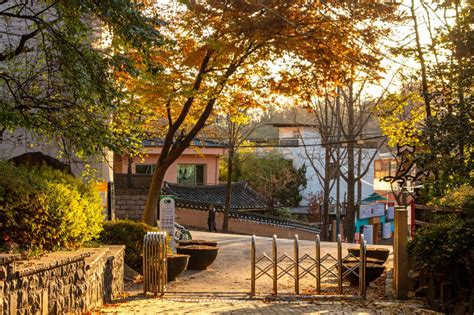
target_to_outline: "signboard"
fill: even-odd
[[[374,203],[376,204],[364,205],[360,205],[359,210],[359,219],[363,219],[375,217],[382,216],[385,214],[385,204],[381,203]]]
[[[160,198],[160,207],[159,205],[160,213],[160,220],[159,225],[161,230],[167,232],[171,237],[171,245],[174,252],[175,247],[174,244],[174,233],[175,211],[175,197],[168,195],[162,195]]]
[[[366,239],[367,244],[373,244],[373,225],[364,225],[363,233],[364,237],[365,241]]]
[[[103,209],[102,213],[106,218],[108,215],[108,198],[107,194],[108,188],[107,182],[97,182],[96,185],[99,195],[101,199],[101,205]]]
[[[383,226],[383,231],[382,235],[383,239],[387,239],[391,237],[391,223],[384,223]]]
[[[393,202],[391,202],[387,204],[387,219],[390,220],[394,220],[395,206]]]

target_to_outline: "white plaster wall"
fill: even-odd
[[[299,127],[300,133],[303,138],[299,140],[300,145],[305,144],[307,152],[306,154],[304,146],[294,147],[279,147],[275,149],[280,152],[288,159],[293,160],[293,164],[297,169],[304,165],[306,166],[307,187],[300,192],[302,199],[300,206],[308,206],[308,198],[311,193],[316,193],[323,190],[323,186],[321,185],[308,157],[308,155],[312,158],[314,166],[322,173],[324,173],[324,161],[325,149],[320,146],[321,140],[318,132],[312,128],[305,128]],[[374,191],[373,166],[372,162],[367,172],[362,181],[362,198],[370,194]],[[279,128],[279,138],[293,138],[293,131],[299,130],[296,127],[287,127],[283,128]],[[343,201],[347,191],[347,184],[341,177],[340,184],[340,200]],[[374,150],[364,150],[363,159],[363,165],[367,165]],[[329,195],[336,200],[336,185],[334,185]],[[347,168],[343,166],[341,171],[346,172]],[[356,192],[357,194],[357,185]]]

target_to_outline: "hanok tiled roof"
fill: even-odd
[[[189,186],[170,183],[166,182],[163,187],[163,193],[176,196],[176,201],[178,206],[189,208],[203,209],[208,207],[211,205],[219,209],[223,209],[225,204],[226,188],[226,184],[217,185]],[[266,209],[267,205],[261,196],[260,196],[252,189],[248,185],[245,181],[232,183],[231,211]]]
[[[226,144],[215,140],[200,138],[196,138],[191,141],[191,146],[200,147],[207,147],[224,148],[228,146]],[[142,143],[144,147],[159,147],[163,146],[164,142],[164,140],[160,139],[156,139],[154,140],[143,140]]]

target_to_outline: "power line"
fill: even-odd
[[[340,145],[342,146],[345,144],[354,143],[358,144],[361,141],[366,141],[380,139],[387,137],[383,135],[378,135],[376,136],[356,139],[354,140],[338,141],[319,143],[304,144],[300,144],[300,139],[294,138],[274,138],[258,139],[262,142],[274,140],[282,141],[289,140],[298,140],[298,144],[293,145],[281,144],[267,144],[257,143],[250,145],[242,145],[238,148],[265,148],[280,147],[285,148],[308,147],[320,147]],[[211,148],[214,146],[210,146],[191,144],[190,147],[197,147],[202,148],[204,147]],[[221,141],[223,139],[211,138],[206,138],[205,140],[217,141]],[[223,142],[221,147],[225,147],[228,145]],[[374,148],[365,148],[368,149],[376,149]],[[252,142],[256,140],[248,140]],[[302,139],[306,140],[307,138]]]

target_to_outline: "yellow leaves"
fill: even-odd
[[[187,55],[182,63],[186,66],[192,66],[199,67],[201,64],[205,56],[208,51],[208,47],[207,46],[203,46],[193,50],[188,54]]]
[[[421,131],[421,126],[425,119],[425,112],[423,106],[423,101],[420,95],[414,92],[403,92],[399,94],[389,94],[374,110],[374,111],[379,120],[382,131],[389,139],[388,145],[393,147],[397,145],[417,145],[421,142],[418,137]]]

